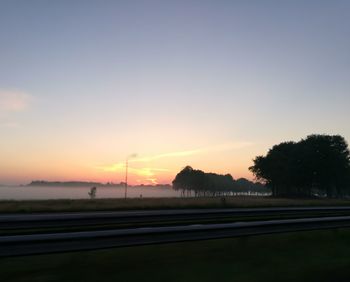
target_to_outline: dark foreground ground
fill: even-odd
[[[332,199],[292,199],[265,197],[240,196],[235,196],[231,197],[181,198],[145,198],[121,199],[67,200],[42,200],[8,201],[0,201],[0,213],[52,212],[79,211],[101,211],[143,209],[163,209],[194,208],[214,208],[257,207],[275,207],[298,206],[334,206],[339,205],[343,206],[350,205],[350,200]]]
[[[0,281],[10,282],[15,281],[37,282],[42,281],[72,281],[77,282],[102,281],[184,281],[216,281],[237,281],[241,282],[264,281],[318,281],[334,281],[338,282],[349,281],[350,273],[350,229],[315,231],[217,240],[134,247],[74,253],[23,257],[0,259]]]

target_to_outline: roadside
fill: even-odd
[[[242,282],[255,281],[305,281],[312,282],[335,281],[340,282],[347,281],[350,274],[350,229],[340,229],[338,230],[316,231],[244,237],[229,239],[215,240],[121,248],[95,251],[10,258],[0,260],[0,280],[8,282],[21,281],[73,281],[78,282],[101,281],[154,281],[202,281],[238,281]]]
[[[227,208],[250,207],[282,207],[305,206],[343,206],[350,205],[350,200],[334,199],[294,199],[263,197],[256,197],[250,196],[242,197],[236,196],[234,197],[179,198],[156,198],[104,199],[92,199],[70,200],[39,200],[17,201],[0,201],[0,213],[24,213],[47,212],[103,211],[124,210],[169,209],[212,208]]]

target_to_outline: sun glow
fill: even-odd
[[[152,156],[142,157],[136,157],[128,160],[128,168],[129,178],[131,182],[149,184],[166,183],[170,183],[180,169],[189,164],[195,165],[199,162],[203,167],[203,163],[209,164],[209,168],[214,154],[226,154],[229,152],[235,152],[253,146],[253,143],[249,142],[229,142],[227,143],[219,144],[190,150],[176,151],[158,154]],[[126,167],[126,161],[105,165],[95,165],[93,168],[98,171],[114,176],[119,175],[119,179],[123,179]],[[224,173],[229,173],[229,168],[224,166],[221,170]]]

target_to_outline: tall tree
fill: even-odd
[[[200,170],[196,170],[189,166],[187,166],[178,173],[173,181],[173,189],[180,190],[184,193],[189,191],[194,193],[196,196],[207,195],[213,196],[218,195],[225,195],[232,194],[232,192],[247,192],[251,191],[258,192],[268,192],[268,189],[260,184],[260,185],[251,182],[247,180],[245,182],[239,181],[241,182],[237,183],[230,174],[222,175],[214,173],[206,173]]]
[[[268,152],[266,156],[258,156],[253,160],[254,165],[249,168],[258,179],[263,181],[272,188],[273,196],[306,196],[321,195],[329,197],[342,197],[349,194],[350,178],[350,155],[348,145],[344,138],[338,135],[311,135],[306,138],[298,142],[284,142],[274,146]]]

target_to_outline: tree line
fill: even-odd
[[[283,142],[272,147],[265,156],[258,156],[253,160],[254,165],[249,168],[256,178],[271,188],[273,196],[302,197],[315,197],[313,196],[333,198],[337,197],[341,198],[350,195],[350,154],[347,142],[341,135],[311,135],[297,142]]]
[[[263,185],[259,183],[254,183],[248,180],[243,178],[236,180],[235,181],[230,174],[222,175],[214,173],[206,173],[200,170],[194,169],[190,166],[186,166],[185,168],[178,173],[172,183],[175,190],[181,190],[183,194],[189,193],[190,194],[194,193],[194,196],[217,196],[230,195],[233,193],[254,192],[267,193],[270,191]]]

